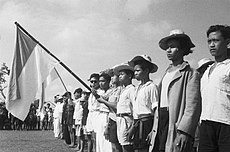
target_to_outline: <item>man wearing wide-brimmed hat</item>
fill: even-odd
[[[187,152],[192,152],[192,143],[197,125],[199,120],[201,109],[200,97],[200,93],[199,89],[200,85],[199,73],[195,70],[191,68],[188,62],[184,61],[184,56],[192,52],[191,48],[194,48],[195,46],[192,42],[189,36],[182,31],[177,29],[170,32],[170,35],[160,40],[159,45],[161,49],[165,50],[168,58],[171,62],[164,75],[159,85],[160,96],[159,109],[159,126],[152,129],[158,132],[153,132],[152,145],[155,145],[154,149],[155,151],[170,152],[182,151]]]
[[[158,66],[152,62],[150,57],[146,55],[138,55],[133,58],[129,63],[130,63],[130,65],[134,67],[134,76],[136,80],[140,82],[140,84],[136,87],[135,96],[133,102],[133,113],[134,123],[132,128],[129,133],[131,136],[133,131],[134,135],[133,140],[134,144],[133,145],[136,152],[145,152],[149,150],[149,142],[147,138],[152,129],[153,123],[154,114],[156,110],[157,104],[159,99],[158,95],[158,91],[157,87],[150,78],[150,73],[154,73],[158,70]]]
[[[131,126],[133,122],[132,109],[132,101],[134,97],[135,87],[132,83],[132,81],[134,73],[134,69],[127,63],[123,63],[114,67],[114,73],[118,75],[119,75],[119,80],[122,87],[122,90],[119,97],[117,105],[117,121],[116,119],[117,127],[117,133],[119,142],[122,146],[122,148],[123,152],[133,152],[133,147],[132,143],[129,139],[127,135],[127,133]]]

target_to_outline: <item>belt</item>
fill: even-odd
[[[106,111],[102,111],[97,109],[98,110],[92,110],[89,112],[93,112],[106,113],[110,113]]]
[[[143,117],[136,119],[133,120],[138,121],[143,121],[141,122],[146,121],[147,121],[155,118],[154,117],[153,115],[148,115],[150,116]]]
[[[99,113],[102,113],[109,114],[109,112],[103,111],[99,111]]]
[[[132,114],[130,113],[120,113],[115,115],[118,117],[124,117],[125,116],[132,117]]]

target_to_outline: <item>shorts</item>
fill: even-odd
[[[86,127],[85,126],[77,125],[76,125],[75,129],[76,131],[75,135],[78,137],[82,137],[83,139],[84,135],[88,134],[86,132]]]
[[[121,145],[130,145],[132,144],[129,140],[127,136],[127,133],[128,131],[131,127],[133,121],[133,117],[129,116],[123,116],[121,117],[117,117],[117,132],[118,140]]]
[[[91,134],[92,132],[96,132],[98,121],[97,119],[98,119],[99,112],[97,111],[92,111],[94,112],[89,112],[88,115],[86,125],[86,130],[87,134]]]
[[[75,134],[78,138],[79,137],[83,136],[83,129],[81,125],[76,125],[75,128]]]

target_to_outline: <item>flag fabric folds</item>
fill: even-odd
[[[42,83],[46,81],[51,72],[54,67],[58,62],[51,57],[42,47],[27,35],[24,33],[17,27],[17,31],[16,44],[14,56],[11,71],[9,83],[6,103],[6,107],[10,113],[21,120],[25,120],[30,108],[31,103],[34,101],[37,93],[42,87]]]
[[[59,76],[55,67],[52,69],[51,70],[45,81],[42,83],[40,97],[39,103],[39,107],[38,108],[40,112],[42,112],[45,101],[45,89],[51,82],[59,77]]]

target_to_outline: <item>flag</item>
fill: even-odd
[[[37,93],[41,87],[43,82],[46,80],[50,73],[50,72],[58,62],[51,57],[39,44],[30,37],[24,33],[17,26],[17,31],[16,44],[14,56],[11,71],[9,83],[6,103],[6,107],[8,111],[16,117],[24,121],[30,109],[31,102],[35,101],[35,97]]]
[[[45,102],[45,89],[51,82],[59,77],[59,76],[55,67],[50,71],[50,72],[45,81],[42,83],[40,97],[39,104],[39,108],[38,108],[40,112],[42,112],[43,106]]]

